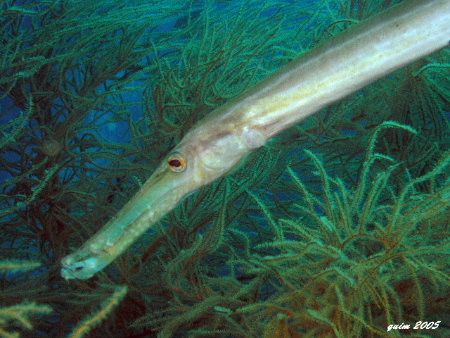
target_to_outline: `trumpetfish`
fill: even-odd
[[[147,230],[172,209],[188,194],[226,174],[244,157],[252,151],[264,145],[271,137],[329,105],[395,70],[450,44],[450,0],[407,0],[354,26],[290,63],[280,71],[249,90],[239,97],[214,110],[191,129],[168,155],[140,189],[106,225],[76,251],[62,259],[61,276],[66,279],[87,279],[103,269],[128,248]]]

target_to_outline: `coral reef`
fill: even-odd
[[[402,330],[401,334],[418,337],[448,336],[448,220],[450,215],[449,152],[450,53],[446,49],[382,79],[281,134],[250,156],[234,172],[189,196],[131,249],[91,280],[66,282],[59,276],[60,260],[99,229],[143,183],[161,159],[199,119],[319,43],[397,1],[341,1],[313,2],[207,1],[175,2],[134,0],[130,1],[0,0],[1,51],[0,56],[0,272],[0,337],[267,337],[373,337],[399,335],[398,331],[387,332],[387,324],[443,321],[437,330]]]

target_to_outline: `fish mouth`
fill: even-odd
[[[73,253],[62,258],[61,263],[61,276],[66,280],[76,279],[81,280],[85,280],[91,278],[98,272],[102,270],[113,261],[115,257],[104,253],[96,253],[88,250],[84,244],[82,247]]]
[[[81,261],[75,262],[71,262],[70,256],[66,256],[61,262],[61,275],[65,280],[78,279],[82,280],[91,278],[98,270],[99,265],[95,257],[91,257]]]

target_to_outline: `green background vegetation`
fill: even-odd
[[[65,282],[59,275],[59,262],[96,232],[138,189],[162,158],[200,118],[310,49],[396,1],[265,2],[255,1],[178,2],[160,1],[21,1],[1,0],[0,5],[0,174],[1,277],[0,292],[0,336],[5,337],[333,337],[360,337],[399,336],[400,332],[385,332],[388,324],[441,320],[448,325],[449,181],[449,135],[450,57],[448,48],[386,77],[279,135],[246,159],[234,172],[188,197],[111,266],[89,280]],[[407,331],[402,333],[417,337],[449,335],[446,325],[435,331]]]

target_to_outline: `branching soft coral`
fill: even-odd
[[[33,329],[34,316],[50,315],[53,311],[50,306],[43,304],[37,304],[34,302],[23,300],[20,303],[7,306],[3,303],[5,296],[9,291],[3,287],[0,290],[0,298],[2,301],[0,308],[0,337],[7,338],[18,338],[22,335],[14,329],[18,328],[30,331]],[[0,272],[7,274],[9,273],[24,272],[36,269],[42,265],[36,261],[18,260],[0,260]]]
[[[384,128],[399,128],[415,134],[410,127],[393,122],[385,122],[378,127],[372,135],[357,186],[349,190],[340,179],[329,176],[318,157],[311,152],[306,152],[316,168],[315,174],[321,179],[322,194],[312,193],[291,167],[287,170],[303,196],[303,202],[295,204],[300,216],[295,219],[282,219],[278,221],[285,233],[285,240],[261,243],[255,247],[260,265],[271,271],[275,271],[280,283],[277,295],[265,303],[260,303],[260,309],[266,309],[267,313],[288,313],[290,332],[307,332],[306,337],[330,334],[340,337],[383,336],[388,323],[425,319],[432,302],[425,302],[425,293],[436,295],[445,294],[446,276],[444,269],[446,241],[438,237],[444,232],[450,209],[448,195],[450,187],[442,176],[450,164],[450,155],[446,153],[431,171],[420,177],[412,178],[397,192],[391,187],[392,173],[400,168],[393,159],[376,151],[376,141]],[[374,171],[374,161],[395,162],[386,169]],[[430,187],[428,192],[419,192],[415,187],[422,182],[428,182]]]

